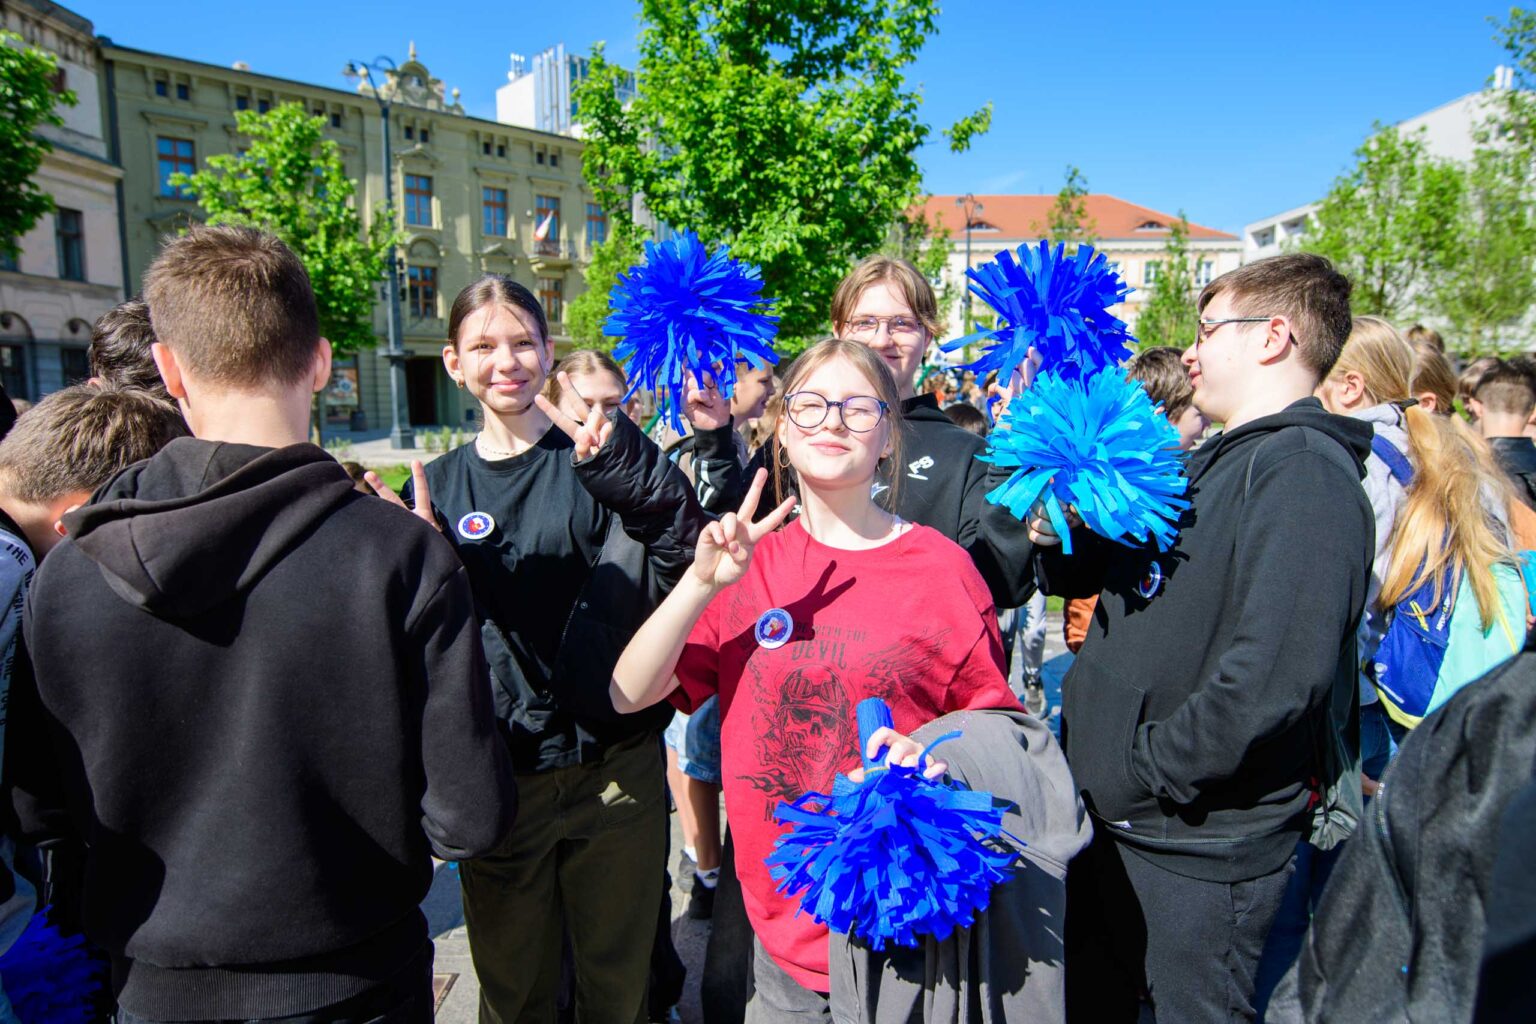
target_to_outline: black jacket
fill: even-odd
[[[1064,744],[1073,773],[1101,829],[1178,874],[1227,882],[1256,877],[1281,867],[1306,828],[1330,721],[1326,704],[1355,685],[1354,631],[1363,606],[1374,547],[1374,519],[1360,482],[1372,434],[1369,423],[1327,414],[1313,398],[1206,440],[1189,461],[1191,505],[1173,549],[1165,553],[1113,544],[1078,530],[1072,557],[1055,547],[1038,549],[1037,566],[1045,592],[1078,597],[1103,593],[1085,643],[1064,684]]]
[[[1523,845],[1511,832],[1509,815],[1518,794],[1530,784],[1536,753],[1536,632],[1519,655],[1461,690],[1411,732],[1386,772],[1359,831],[1347,843],[1331,875],[1299,958],[1277,991],[1268,1020],[1283,1022],[1455,1022],[1478,1021],[1530,1021],[1532,964],[1530,822],[1524,822]],[[1512,960],[1487,969],[1485,936]],[[1515,928],[1502,926],[1498,919],[1508,910],[1522,916]],[[1510,852],[1519,858],[1507,876],[1499,863]],[[1502,891],[1501,881],[1518,879],[1516,888]]]
[[[1517,495],[1529,507],[1536,508],[1536,443],[1525,437],[1498,437],[1490,439],[1490,444],[1505,474],[1509,477]]]
[[[32,586],[23,627],[35,670],[35,686],[13,695],[5,765],[24,835],[34,840],[81,838],[90,846],[84,869],[83,918],[86,935],[113,955],[122,1005],[149,1019],[240,1019],[290,1015],[335,1002],[398,972],[426,950],[426,923],[418,907],[431,885],[433,855],[457,860],[491,852],[511,830],[516,802],[509,759],[497,737],[468,581],[449,544],[411,514],[355,491],[344,470],[319,448],[305,444],[274,450],[183,438],[115,478],[92,503],[66,517],[70,536],[49,553]]]
[[[999,609],[1022,606],[1036,590],[1030,563],[1032,548],[1025,525],[1004,508],[985,501],[986,493],[1007,480],[1009,471],[978,461],[986,441],[953,423],[939,410],[935,397],[929,393],[902,402],[903,427],[901,463],[877,484],[878,489],[896,492],[894,512],[908,521],[931,527],[966,549],[990,590]],[[749,482],[758,467],[769,466],[770,480],[758,510],[764,516],[778,504],[766,447],[760,448],[742,475]]]
[[[614,711],[609,690],[613,669],[628,642],[691,564],[698,534],[710,517],[700,506],[687,479],[627,417],[617,412],[609,415],[616,428],[607,443],[586,461],[563,460],[599,507],[601,548],[567,618],[549,679],[531,679],[507,634],[517,624],[497,622],[480,606],[481,633],[492,674],[495,705],[519,772],[533,772],[600,760],[610,746],[641,733],[664,729],[673,712],[666,702],[627,716]],[[449,531],[465,510],[444,508],[437,500],[458,458],[471,457],[468,447],[428,464],[427,475],[439,516]],[[572,519],[572,509],[545,504],[527,511],[563,525]],[[497,573],[494,579],[476,580],[476,586],[516,586],[516,581]]]

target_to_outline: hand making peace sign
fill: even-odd
[[[406,504],[402,498],[386,485],[376,472],[370,470],[364,473],[364,479],[374,490],[378,497],[409,511],[441,533],[441,526],[437,521],[433,511],[423,463],[419,460],[413,460],[411,464],[414,508]]]
[[[711,588],[720,589],[740,579],[746,572],[755,546],[761,539],[780,525],[794,507],[796,499],[791,495],[763,519],[754,523],[753,519],[767,480],[767,470],[759,468],[737,513],[728,513],[718,521],[710,523],[700,532],[692,571],[698,580]]]
[[[614,428],[613,423],[607,420],[600,405],[589,406],[574,388],[567,373],[559,370],[556,377],[564,395],[570,395],[576,406],[582,410],[582,420],[572,418],[541,394],[534,397],[535,404],[558,427],[575,442],[575,459],[581,462],[596,453],[611,436]]]

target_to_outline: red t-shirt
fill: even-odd
[[[812,539],[798,520],[759,542],[746,576],[714,598],[690,635],[675,672],[681,684],[671,700],[686,712],[718,692],[722,709],[721,764],[726,809],[735,845],[737,870],[749,919],[765,949],[799,984],[816,991],[829,991],[827,929],[778,893],[764,861],[783,828],[773,818],[775,808],[810,791],[830,793],[835,775],[860,765],[855,708],[860,699],[878,695],[891,706],[896,730],[907,734],[943,714],[962,709],[1020,707],[1006,682],[996,611],[987,587],[964,550],[930,527],[918,526],[876,549],[850,551],[828,547]],[[763,614],[781,608],[793,622]]]

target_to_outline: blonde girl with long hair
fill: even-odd
[[[875,733],[870,752],[889,746],[888,759],[914,765],[918,751],[906,734],[952,710],[1020,709],[1003,676],[997,615],[986,585],[964,550],[932,528],[904,521],[872,493],[881,462],[901,459],[900,393],[884,358],[859,342],[828,340],[807,351],[793,364],[769,445],[780,493],[793,494],[760,520],[754,517],[769,471],[758,469],[740,510],[712,524],[701,534],[692,568],[631,641],[615,668],[610,690],[615,710],[629,714],[669,697],[685,711],[718,694],[722,716],[722,777],[743,899],[756,940],[749,1021],[787,1020],[792,1012],[826,1013],[829,978],[827,930],[777,891],[764,861],[782,829],[772,815],[778,804],[812,791],[828,793],[836,775],[859,764],[855,707],[863,697],[882,697],[891,707],[896,728]],[[800,517],[778,530],[798,502]]]

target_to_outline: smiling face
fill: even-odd
[[[1184,351],[1182,361],[1188,371],[1193,391],[1193,404],[1212,421],[1224,423],[1245,402],[1250,386],[1251,372],[1259,354],[1258,347],[1269,327],[1261,323],[1224,323],[1210,328],[1203,340],[1197,340]],[[1223,291],[1212,297],[1199,315],[1205,321],[1227,320],[1246,315],[1233,309],[1233,297],[1231,291]]]
[[[731,402],[731,413],[738,423],[761,417],[768,402],[774,395],[773,366],[765,366],[760,369],[753,369],[748,364],[740,363],[737,367],[737,375]]]
[[[845,414],[855,427],[865,426],[868,421],[858,413],[859,406],[879,402],[877,386],[846,358],[840,356],[828,360],[794,385],[785,396],[785,407],[777,425],[777,436],[803,486],[826,491],[859,486],[867,493],[881,457],[890,454],[892,419],[888,411],[867,430],[850,430],[839,413]],[[814,423],[823,399],[827,403],[857,401],[853,412],[845,406],[827,407],[821,423],[805,427],[795,421]]]
[[[572,395],[569,389],[561,389],[558,405],[572,419],[585,420],[589,410],[593,405],[600,406],[604,417],[621,406],[626,389],[624,383],[605,370],[574,372],[567,377],[576,394]]]
[[[514,416],[526,412],[544,384],[552,359],[552,344],[541,337],[536,319],[524,310],[501,304],[488,304],[464,318],[458,335],[443,351],[444,364],[451,376],[463,382],[466,388],[481,404],[487,415]]]
[[[886,361],[903,397],[913,395],[913,382],[932,336],[894,284],[884,280],[876,280],[861,292],[845,322],[834,324],[835,334],[866,344]],[[892,332],[893,316],[908,321]],[[878,321],[873,330],[868,329],[871,317]]]

